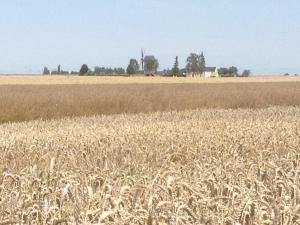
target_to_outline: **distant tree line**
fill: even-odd
[[[232,66],[228,68],[223,67],[218,69],[218,73],[219,73],[221,77],[233,77],[238,76],[238,71],[237,67],[233,66]]]
[[[68,75],[70,74],[69,71],[65,71],[61,69],[61,65],[58,65],[57,70],[50,71],[47,67],[44,67],[43,72],[44,75]]]
[[[126,69],[119,67],[112,68],[110,67],[102,67],[96,66],[93,70],[89,68],[87,64],[83,64],[78,72],[74,71],[70,72],[62,70],[60,65],[58,65],[57,70],[50,71],[47,67],[44,67],[43,72],[44,75],[66,75],[70,74],[75,75],[88,75],[92,76],[111,75],[122,75],[129,74],[127,75],[143,74],[147,76],[152,76],[158,74],[164,76],[187,76],[188,74],[192,76],[199,75],[203,74],[207,69],[215,67],[206,67],[206,61],[203,51],[199,54],[195,53],[190,53],[186,60],[186,64],[184,68],[180,68],[179,63],[179,59],[176,55],[172,69],[165,69],[161,71],[158,71],[159,66],[159,62],[157,58],[152,55],[148,55],[144,56],[142,52],[141,67],[137,59],[131,58]],[[238,67],[232,66],[228,68],[224,67],[219,68],[218,72],[221,77],[247,77],[251,75],[251,70],[244,70],[240,75],[238,72]]]
[[[100,67],[96,66],[94,69],[93,74],[96,75],[118,75],[125,74],[125,70],[122,68],[112,68]]]
[[[149,55],[150,56],[145,56],[143,59],[144,67],[144,71],[140,71],[139,68],[140,68],[139,65],[138,61],[135,59],[130,59],[126,72],[130,75],[139,74],[139,73],[143,73],[146,75],[153,75],[157,73],[159,67],[159,63],[157,59],[153,56]]]
[[[70,75],[68,74],[75,75],[122,75],[126,74],[125,70],[122,68],[118,68],[100,67],[97,66],[93,69],[95,70],[88,69],[90,68],[86,65],[88,64],[83,64],[78,72],[76,71],[70,71],[72,72],[61,70],[61,66],[59,64],[57,70],[50,71],[47,67],[44,67],[43,71],[43,75]]]
[[[290,74],[288,73],[284,73],[283,76],[290,76]],[[294,76],[298,76],[297,72],[296,74],[295,72]],[[292,75],[292,74],[291,73],[291,75]]]
[[[98,66],[94,67],[94,70],[89,69],[88,65],[87,64],[83,64],[80,69],[79,74],[80,75],[98,76],[101,75],[124,75],[126,73],[124,69],[120,67],[116,68],[104,67],[100,67]]]
[[[219,73],[221,77],[249,77],[251,75],[251,71],[249,70],[244,70],[240,75],[238,72],[238,68],[234,66],[232,66],[228,68],[223,67],[218,69],[218,73]]]
[[[68,75],[70,74],[69,71],[65,71],[61,69],[61,65],[58,65],[57,70],[53,70],[51,71],[46,67],[44,67],[43,71],[43,75]]]

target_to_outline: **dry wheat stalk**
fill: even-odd
[[[4,124],[0,126],[0,172],[0,224],[172,224],[222,224],[231,225],[276,224],[280,225],[293,224],[300,224],[300,107],[273,107],[267,109],[209,110],[129,115],[87,117],[47,121],[37,121],[15,124]]]

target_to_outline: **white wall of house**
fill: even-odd
[[[204,77],[209,78],[209,77],[213,77],[214,76],[214,72],[206,71],[204,73]]]
[[[218,68],[216,68],[215,71],[211,72],[213,71],[206,71],[201,74],[200,73],[194,74],[194,78],[195,77],[203,77],[207,78],[216,77],[220,77],[219,73],[218,72]],[[192,77],[193,75],[192,73],[187,73],[187,75],[186,73],[187,77]]]
[[[210,71],[205,71],[203,76],[207,78],[214,77],[219,77],[218,69],[216,68],[214,72]]]

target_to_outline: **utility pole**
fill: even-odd
[[[144,75],[144,51],[145,50],[141,49],[141,62],[142,72]]]

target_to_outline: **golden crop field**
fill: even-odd
[[[300,65],[299,60],[300,0],[274,1],[219,0],[215,1],[135,0],[104,0],[76,1],[0,0],[0,221],[0,225],[300,225]]]
[[[231,82],[227,83],[146,83],[140,84],[134,83],[126,84],[122,83],[108,84],[86,84],[32,85],[0,85],[0,123],[16,121],[25,121],[43,118],[44,119],[57,119],[67,117],[109,114],[130,113],[148,113],[166,111],[175,111],[209,108],[260,108],[272,106],[295,106],[300,105],[300,82]]]
[[[300,224],[300,80],[296,77],[264,77],[211,79],[191,78],[133,77],[110,77],[16,76],[10,77],[0,76],[0,206],[0,225],[20,224],[82,224],[87,225],[116,224],[179,225],[187,224],[210,225],[277,225]]]
[[[166,84],[175,83],[237,83],[260,82],[300,82],[300,76],[262,76],[242,77],[238,78],[234,77],[222,78],[203,78],[195,77],[196,78],[189,77],[155,77],[135,76],[131,77],[113,76],[69,76],[55,75],[51,76],[37,75],[0,75],[0,85],[4,85],[7,84],[12,85],[16,84],[21,85],[28,85],[37,84],[45,85],[54,84],[134,84],[155,83],[153,84],[162,83],[168,83]]]
[[[213,109],[145,114],[100,116],[44,121],[39,120],[20,123],[8,123],[0,125],[0,169],[3,173],[0,177],[0,224],[181,224],[233,224],[268,224],[273,225],[300,224],[300,107],[271,107],[263,109]]]

